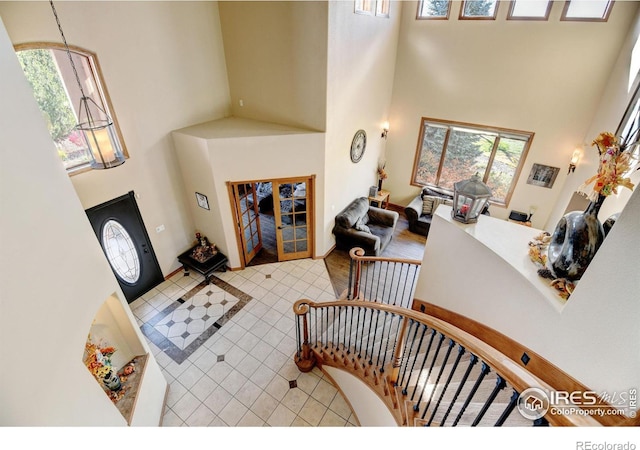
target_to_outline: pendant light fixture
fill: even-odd
[[[94,169],[106,169],[116,167],[124,163],[125,158],[115,131],[113,121],[105,109],[101,107],[90,97],[86,96],[81,82],[70,50],[64,35],[53,1],[49,1],[59,30],[81,95],[79,107],[77,113],[77,124],[74,129],[82,131],[89,150],[91,159],[90,166]]]

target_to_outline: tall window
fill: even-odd
[[[31,85],[36,100],[48,126],[50,134],[62,163],[69,173],[88,168],[91,157],[84,132],[74,129],[78,121],[77,116],[81,95],[69,58],[63,45],[52,43],[39,43],[37,44],[24,44],[16,46],[17,55],[27,79]],[[85,95],[106,111],[114,122],[117,135],[107,136],[112,141],[117,141],[125,156],[128,156],[99,70],[96,55],[80,48],[74,47],[70,49],[78,77],[81,81]]]
[[[634,143],[640,141],[640,86],[637,87],[633,97],[616,132],[616,136],[619,136],[622,142],[630,146],[627,150],[631,155],[630,168],[624,176],[629,176],[635,171],[640,169],[640,145],[631,145]]]
[[[433,186],[452,193],[454,182],[470,178],[477,172],[492,191],[492,202],[499,204],[508,204],[533,137],[532,133],[468,124],[422,118],[412,178],[412,184],[420,186]]]

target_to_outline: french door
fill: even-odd
[[[88,218],[128,303],[130,303],[162,282],[164,278],[152,246],[134,196],[134,191],[86,210]]]
[[[313,177],[305,177],[280,180],[273,181],[273,193],[279,193],[278,200],[274,202],[274,211],[278,260],[283,261],[295,259],[307,258],[312,256],[312,216],[313,208],[312,201],[313,197],[311,194]]]
[[[236,215],[235,219],[237,224],[240,240],[242,247],[245,264],[248,264],[262,248],[262,239],[260,223],[260,217],[258,211],[258,201],[256,191],[256,183],[231,183],[231,188],[235,206],[234,210]]]
[[[284,261],[311,257],[313,253],[313,188],[314,176],[229,183],[236,223],[237,236],[242,252],[245,265],[249,263],[262,248],[264,232],[261,227],[257,189],[258,183],[271,185],[271,192],[266,200],[273,200],[273,219],[278,261]],[[264,205],[264,192],[262,201]]]

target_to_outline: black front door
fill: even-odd
[[[89,219],[108,260],[127,300],[130,303],[159,284],[163,282],[164,278],[152,247],[132,191],[127,194],[86,210]]]

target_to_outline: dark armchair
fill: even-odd
[[[453,205],[453,196],[445,193],[439,192],[425,186],[420,194],[415,197],[405,208],[405,214],[407,217],[410,231],[424,236],[428,235],[433,215],[439,204]],[[482,214],[489,215],[488,204],[482,212]]]

